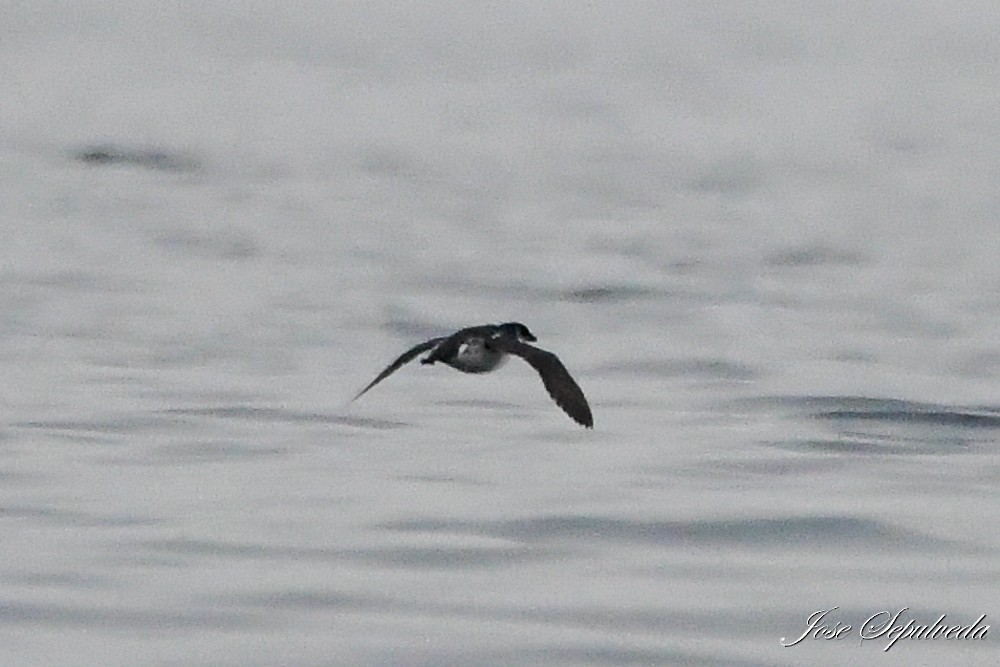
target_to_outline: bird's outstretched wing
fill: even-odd
[[[431,339],[412,348],[405,352],[401,355],[381,372],[375,379],[356,395],[352,400],[356,400],[380,382],[404,365],[422,353],[432,349],[446,338],[443,337]]]
[[[511,338],[501,337],[490,340],[488,344],[491,348],[521,357],[531,365],[539,374],[548,393],[560,408],[575,421],[586,428],[593,428],[593,419],[589,405],[581,389],[555,354]]]

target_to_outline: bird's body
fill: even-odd
[[[523,358],[539,373],[546,389],[555,402],[576,422],[588,428],[593,426],[592,415],[584,394],[560,361],[554,354],[527,344],[538,340],[523,324],[511,322],[498,325],[483,325],[462,329],[447,337],[434,338],[418,345],[405,352],[384,370],[354,398],[358,398],[398,369],[422,353],[429,351],[429,355],[420,361],[424,365],[430,365],[440,361],[462,372],[476,374],[490,372],[502,366],[511,354]]]

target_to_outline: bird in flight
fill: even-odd
[[[491,324],[464,328],[448,336],[435,338],[419,344],[403,353],[351,400],[356,400],[401,367],[422,353],[430,351],[429,355],[420,361],[422,365],[430,365],[440,361],[462,372],[478,374],[497,370],[511,354],[522,358],[538,372],[544,386],[553,400],[574,421],[587,428],[593,428],[592,413],[583,392],[556,355],[528,344],[538,339],[520,322],[509,322],[497,325]]]

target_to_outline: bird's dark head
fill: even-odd
[[[510,322],[499,325],[499,332],[505,335],[508,335],[522,341],[533,342],[537,339],[524,324],[517,322]]]

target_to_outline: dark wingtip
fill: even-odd
[[[573,421],[587,429],[593,429],[593,418],[588,406],[582,406],[583,410],[576,410],[572,413],[565,408],[563,408],[566,413]]]

